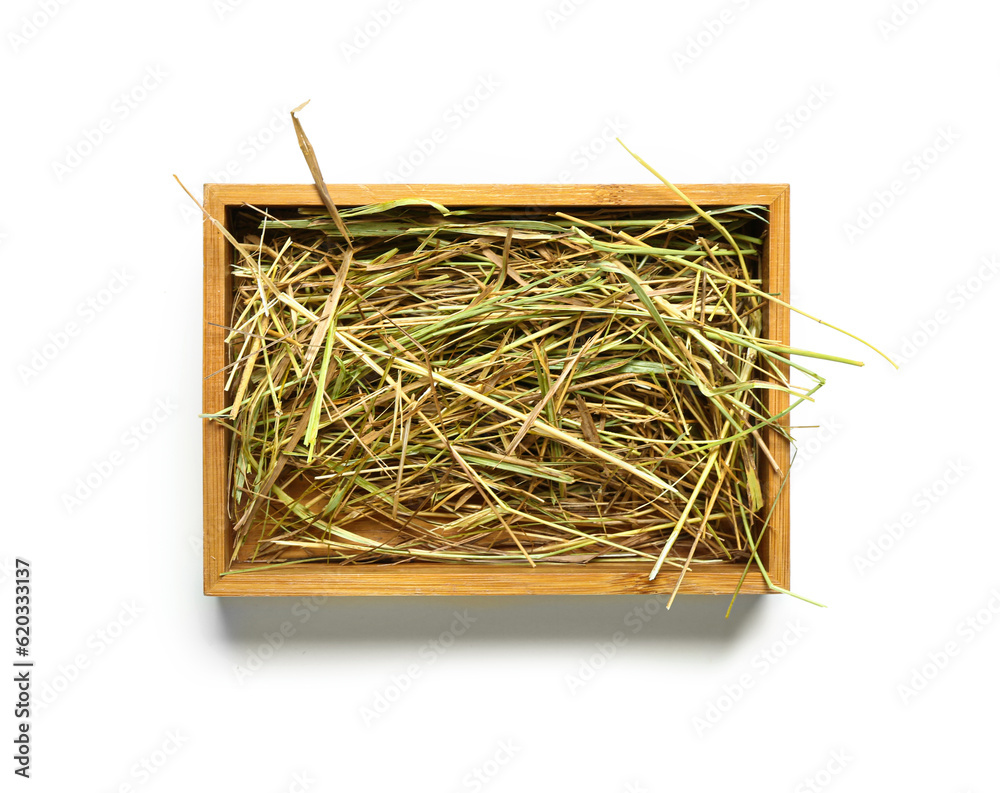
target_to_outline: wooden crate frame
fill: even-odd
[[[656,594],[672,592],[679,572],[665,566],[654,581],[648,581],[649,561],[603,563],[599,566],[512,566],[418,562],[392,566],[349,566],[318,563],[254,570],[253,563],[230,563],[232,538],[227,509],[227,430],[206,419],[203,427],[204,523],[204,593],[217,596],[629,594]],[[676,208],[685,204],[664,185],[549,185],[545,184],[423,185],[378,185],[328,185],[332,200],[340,208],[412,197],[427,198],[449,207],[474,206],[587,207],[632,206]],[[204,287],[203,412],[212,414],[225,408],[224,376],[208,377],[226,364],[224,325],[229,323],[232,297],[231,246],[210,222],[204,224]],[[789,186],[784,184],[700,185],[678,186],[693,201],[703,207],[759,203],[769,209],[769,230],[762,258],[763,290],[786,297],[789,292]],[[231,209],[248,203],[261,208],[322,207],[315,185],[253,184],[205,184],[205,210],[227,226]],[[778,500],[759,551],[773,584],[787,588],[790,582],[789,490],[768,467],[762,467],[761,478],[766,507]],[[679,592],[691,594],[732,594],[743,571],[744,564],[693,566],[684,577]],[[789,309],[769,301],[765,303],[763,335],[789,346]],[[782,471],[789,466],[789,443],[770,426],[762,433]],[[761,573],[753,565],[740,592],[761,595],[770,592]],[[788,410],[788,393],[769,389],[762,393],[771,415]],[[787,413],[778,422],[788,427]]]

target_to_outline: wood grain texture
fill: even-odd
[[[765,566],[774,584],[787,589],[790,585],[790,482],[781,489],[781,478],[768,469],[768,475],[763,487],[767,504],[777,503],[766,535]],[[785,184],[782,191],[771,202],[767,251],[762,275],[766,291],[777,294],[784,302],[790,302],[789,187]],[[765,314],[764,334],[786,345],[790,345],[790,310],[786,307],[771,302]],[[790,446],[776,430],[769,427],[763,436],[782,471],[788,471],[790,460]],[[789,394],[783,391],[768,390],[766,403],[771,416],[786,411],[789,406]],[[780,426],[787,428],[791,422],[786,414],[779,421]],[[788,365],[782,365],[778,368],[786,378],[789,373]]]
[[[228,245],[222,234],[206,219],[204,223],[204,263],[203,412],[215,413],[227,406],[224,388],[226,373],[220,370],[226,365],[225,329],[216,326],[229,324],[230,286]],[[204,586],[206,595],[217,585],[228,566],[229,552],[228,486],[227,479],[227,430],[206,418],[203,422],[204,558]],[[225,223],[226,206],[212,185],[205,185],[204,207],[211,216]]]
[[[310,563],[263,570],[247,563],[230,564],[231,546],[227,474],[228,441],[226,430],[204,419],[204,594],[230,596],[621,594],[643,595],[670,594],[676,582],[676,571],[666,567],[653,583],[648,580],[649,564],[643,561],[536,567],[422,563],[389,566],[347,566]],[[657,184],[557,185],[536,184],[422,185],[328,185],[329,194],[339,208],[411,197],[426,198],[448,206],[580,207],[591,206],[684,206],[684,202],[666,186]],[[221,233],[207,220],[204,225],[204,289],[203,412],[214,413],[226,406],[225,374],[212,374],[226,365],[225,331],[208,323],[228,325],[231,304],[230,247]],[[695,202],[703,206],[759,204],[769,208],[771,220],[763,261],[764,290],[789,295],[789,187],[781,184],[678,185]],[[214,218],[227,223],[229,209],[247,204],[261,208],[323,206],[315,185],[211,184],[205,186],[205,208]],[[780,586],[789,586],[789,486],[784,487],[761,548],[769,576]],[[686,594],[732,594],[744,565],[713,564],[692,568],[685,576],[679,591]],[[789,345],[789,310],[769,302],[765,309],[765,335]],[[787,471],[789,446],[776,431],[769,429],[763,435],[779,465]],[[759,595],[769,592],[762,574],[752,569],[740,592]],[[761,478],[768,505],[773,502],[782,481],[766,469]],[[764,395],[771,413],[787,409],[788,395],[768,389]]]
[[[447,206],[487,205],[498,206],[534,206],[557,205],[596,206],[683,206],[684,202],[663,184],[605,184],[601,185],[533,184],[480,184],[462,185],[440,184],[393,185],[329,184],[328,189],[335,205],[346,207],[413,197],[429,198]],[[260,207],[295,206],[323,206],[315,185],[245,184],[206,185],[224,205],[252,204]],[[695,203],[711,206],[754,203],[768,206],[787,189],[787,185],[756,184],[678,185]]]
[[[597,566],[527,567],[411,563],[406,565],[350,567],[337,565],[306,564],[268,570],[253,570],[250,564],[234,565],[233,572],[223,576],[206,594],[234,596],[482,595],[595,594],[670,595],[676,580],[676,573],[665,568],[653,583],[648,580],[649,563],[644,562]],[[742,566],[719,564],[710,569],[694,568],[687,573],[681,586],[680,593],[732,595],[742,572]],[[751,571],[740,592],[747,594],[763,594],[769,592],[759,571]]]

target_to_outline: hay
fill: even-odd
[[[447,207],[417,198],[338,210],[325,194],[326,211],[244,209],[225,233],[235,247],[233,312],[227,339],[232,361],[222,372],[232,404],[209,418],[230,428],[234,558],[266,565],[294,563],[395,564],[417,561],[510,565],[579,564],[646,560],[653,579],[664,564],[684,572],[692,566],[752,561],[769,517],[762,492],[760,465],[785,479],[763,437],[765,427],[791,440],[762,397],[767,388],[787,392],[791,409],[812,396],[825,382],[790,355],[861,363],[788,347],[761,335],[766,302],[788,303],[764,291],[759,275],[768,217],[760,206],[594,209]],[[320,172],[299,124],[295,125],[314,176]],[[794,386],[783,373],[788,366],[806,383]]]

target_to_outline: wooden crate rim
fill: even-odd
[[[494,206],[551,205],[559,203],[632,206],[653,205],[686,205],[667,185],[655,183],[631,184],[555,184],[495,183],[467,184],[432,183],[422,184],[383,184],[379,183],[331,184],[327,187],[336,204],[350,206],[406,198],[430,198],[447,205],[449,201],[456,206],[477,204]],[[207,183],[205,187],[206,209],[209,202],[227,205],[259,202],[283,206],[321,206],[322,202],[314,184]],[[772,205],[789,194],[789,184],[749,183],[745,184],[682,184],[676,186],[695,203],[710,206],[749,204]]]

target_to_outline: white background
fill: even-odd
[[[13,559],[28,558],[33,570],[33,776],[24,789],[101,791],[236,790],[244,792],[422,790],[726,791],[730,790],[995,791],[1000,621],[996,487],[997,121],[997,5],[985,2],[698,3],[410,0],[352,3],[181,0],[160,4],[7,0],[0,29],[4,108],[0,244],[4,278],[4,507],[0,633],[13,660]],[[866,367],[820,366],[830,383],[792,423],[826,428],[800,431],[801,463],[793,478],[793,588],[830,606],[824,610],[787,597],[742,598],[726,622],[727,598],[687,598],[641,622],[642,597],[332,599],[315,607],[298,599],[212,600],[201,595],[201,223],[171,174],[199,194],[205,181],[309,182],[286,112],[311,97],[302,119],[330,182],[648,182],[650,176],[608,139],[617,134],[675,182],[791,182],[793,297],[796,304],[877,344],[902,363],[898,373],[865,347],[805,319],[794,319],[793,343],[865,360]],[[2,775],[12,778],[15,718],[4,706]],[[75,503],[80,482],[113,459],[119,463]],[[459,637],[449,633],[457,612],[475,620]]]

